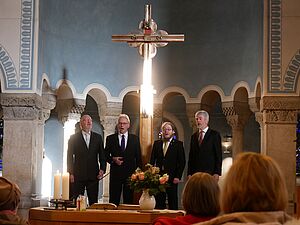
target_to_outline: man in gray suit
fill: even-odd
[[[105,158],[103,141],[101,135],[92,131],[92,118],[88,115],[83,115],[80,121],[80,125],[81,131],[76,133],[70,137],[68,144],[68,150],[67,159],[68,171],[70,174],[70,181],[73,187],[73,198],[77,198],[78,195],[83,195],[86,188],[89,202],[89,205],[91,205],[98,202],[99,179],[101,179],[106,169],[106,160]]]

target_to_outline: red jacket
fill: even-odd
[[[154,220],[153,225],[188,225],[192,224],[209,220],[213,218],[214,217],[199,217],[195,216],[188,214],[190,215],[183,216],[179,216],[175,218],[165,217],[158,217],[158,218]]]

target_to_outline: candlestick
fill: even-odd
[[[69,200],[69,173],[67,172],[68,173],[64,173],[62,176],[62,199],[65,200]]]
[[[61,178],[61,172],[60,174],[58,169],[57,172],[54,176],[54,191],[53,198],[56,199],[60,199],[60,194]]]

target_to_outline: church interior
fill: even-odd
[[[240,152],[250,151],[268,155],[275,159],[283,171],[289,193],[288,213],[300,215],[300,162],[300,41],[300,2],[296,0],[228,0],[224,1],[196,0],[183,1],[177,0],[129,0],[125,1],[115,0],[106,1],[96,0],[0,0],[0,57],[1,107],[0,136],[1,141],[0,164],[1,175],[17,183],[22,191],[20,212],[25,218],[30,208],[46,204],[53,194],[53,177],[57,171],[66,172],[67,139],[75,132],[75,125],[83,114],[90,114],[93,120],[93,130],[101,134],[104,140],[113,133],[120,113],[126,113],[131,119],[130,132],[139,136],[146,135],[146,140],[142,139],[143,163],[148,161],[150,144],[159,137],[161,123],[171,121],[176,127],[176,138],[183,141],[186,157],[189,152],[191,135],[196,131],[195,112],[202,109],[210,113],[209,126],[221,133],[224,159],[233,158]],[[169,34],[184,34],[184,41],[164,43],[156,46],[152,62],[152,99],[145,99],[152,103],[151,125],[144,123],[140,109],[143,78],[143,56],[135,44],[112,41],[112,36],[136,34],[140,32],[139,23],[145,18],[145,4],[151,4],[151,16],[157,25],[157,30],[165,31]],[[100,182],[99,202],[108,202],[108,176]],[[183,188],[186,178],[186,171],[178,192]]]

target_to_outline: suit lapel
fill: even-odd
[[[206,142],[207,140],[207,138],[208,140],[211,133],[211,131],[209,127],[207,131],[205,134],[203,139],[202,144]]]

